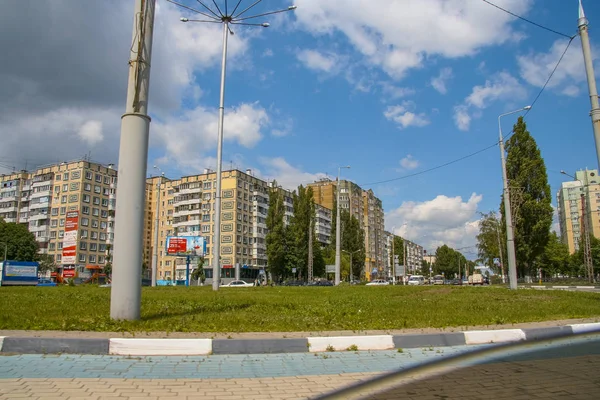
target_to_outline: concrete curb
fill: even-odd
[[[600,289],[600,286],[570,286],[560,285],[554,286],[534,285],[526,285],[522,286],[518,286],[521,288],[532,289],[560,289],[564,290],[573,289],[586,289],[591,290],[596,289]]]
[[[194,356],[238,354],[298,353],[309,352],[313,353],[329,351],[382,350],[488,344],[514,342],[541,339],[557,335],[566,335],[596,331],[600,331],[600,323],[585,323],[551,327],[523,329],[477,330],[449,333],[427,334],[349,336],[315,337],[280,339],[147,339],[125,338],[99,339],[64,338],[8,337],[0,337],[0,353],[19,354],[78,354],[134,356]]]

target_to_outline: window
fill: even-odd
[[[64,227],[65,225],[65,219],[60,219],[59,224],[60,227]]]
[[[98,264],[104,264],[104,256],[98,256]]]
[[[57,193],[61,192],[60,191],[60,185],[56,185],[54,188],[54,192]]]
[[[84,186],[83,187],[85,191],[91,191],[91,184],[89,183],[84,183]]]
[[[101,210],[101,217],[103,218],[107,218],[108,216],[108,211],[106,210]]]
[[[64,173],[63,174],[63,180],[68,180],[69,178],[69,174],[70,173],[66,172]]]
[[[56,245],[54,244],[56,243],[49,243],[49,250],[55,250]]]
[[[62,242],[58,242],[57,245],[57,250],[62,250],[63,248],[63,244]]]
[[[83,194],[82,199],[83,202],[89,203],[90,201],[90,196],[86,194]]]
[[[204,185],[204,189],[211,189],[211,182],[205,182]]]
[[[86,171],[85,176],[86,179],[90,180],[92,179],[92,175],[93,175],[91,171]]]
[[[88,206],[83,206],[82,209],[82,214],[84,214],[89,215],[90,211],[90,207]]]
[[[106,244],[102,243],[100,243],[99,246],[99,251],[103,252],[106,251]]]
[[[55,175],[55,180],[59,181],[60,179],[61,181],[61,174],[59,173]]]
[[[86,261],[86,255],[84,254],[80,254],[79,257],[79,262],[81,263],[85,263]]]
[[[91,239],[98,239],[98,232],[94,231],[92,231],[91,234]]]
[[[57,216],[58,214],[59,209],[57,208],[52,208],[51,213],[52,216]]]
[[[106,234],[103,232],[101,232],[99,236],[99,239],[102,240],[106,240]]]
[[[79,247],[80,250],[86,250],[87,248],[87,242],[81,241]]]
[[[62,256],[61,254],[57,254],[56,257],[57,262],[60,262],[62,260]]]
[[[85,217],[84,217],[82,218],[81,219],[81,225],[84,226],[89,226],[89,219]]]
[[[100,213],[100,210],[97,208],[93,208],[92,211],[92,215],[98,217]]]
[[[96,261],[96,255],[89,255],[89,263],[95,263]]]
[[[83,230],[80,231],[81,237],[83,239],[88,237],[88,230],[81,229]]]
[[[52,219],[51,222],[51,228],[56,228],[58,225],[58,220],[54,219]],[[64,226],[63,224],[62,226]]]
[[[94,193],[100,194],[102,190],[100,186],[96,185],[94,187]]]
[[[92,228],[98,228],[99,225],[98,220],[94,220],[96,219],[92,220]]]
[[[74,194],[69,196],[69,201],[70,203],[77,202],[78,202],[79,198],[79,195],[78,194]]]
[[[100,228],[102,229],[106,229],[107,227],[107,223],[104,221],[103,220],[100,224]]]
[[[62,230],[61,229],[58,233],[58,238],[63,238],[64,236],[64,231]]]
[[[55,239],[57,236],[57,232],[55,231],[51,231],[50,233],[50,237],[51,239]]]
[[[104,179],[104,184],[108,185],[110,182],[110,178],[107,176],[105,176]]]
[[[97,251],[97,243],[90,243],[90,251]]]
[[[98,197],[93,197],[93,204],[96,205],[100,205],[100,198]]]
[[[66,207],[61,207],[60,210],[60,215],[65,215],[66,213]]]
[[[102,176],[100,174],[96,174],[95,177],[95,181],[101,183],[102,181]]]
[[[202,232],[205,233],[209,233],[210,231],[210,225],[206,224],[208,225],[203,225],[202,228]]]
[[[102,199],[102,205],[103,207],[107,207],[109,203],[108,199]],[[168,203],[171,204],[173,203]],[[170,201],[172,201],[171,199]]]
[[[110,192],[108,188],[104,188],[103,191],[103,195],[105,196],[109,196]]]
[[[61,198],[61,203],[63,204],[67,203],[67,196],[65,195],[64,194]]]

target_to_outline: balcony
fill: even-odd
[[[196,187],[198,188],[189,188],[181,189],[180,187],[178,194],[179,192],[179,195],[202,193],[203,191],[204,190],[200,187]]]
[[[29,217],[29,221],[36,221],[43,220],[51,218],[50,217],[49,213],[37,213],[39,214],[30,215]]]
[[[177,201],[174,201],[173,203],[175,207],[185,205],[191,205],[200,204],[202,203],[202,199],[199,197],[200,198],[195,198]]]
[[[15,205],[12,205],[14,206],[6,207],[1,207],[0,209],[0,213],[11,213],[9,212],[16,213],[18,209],[19,208]]]
[[[201,209],[195,209],[191,210],[185,210],[175,211],[173,214],[174,217],[188,216],[193,215],[199,215],[203,213]]]
[[[16,223],[17,220],[16,217],[4,217],[3,220],[8,223]]]
[[[187,226],[198,226],[202,223],[201,222],[200,220],[188,220],[186,221],[182,221],[175,223],[174,221],[173,225],[174,227]]]

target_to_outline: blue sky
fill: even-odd
[[[459,248],[476,244],[477,212],[498,209],[502,183],[498,146],[466,160],[419,176],[378,184],[371,183],[398,178],[443,164],[496,143],[498,115],[531,104],[569,40],[515,18],[479,0],[296,0],[297,11],[257,20],[271,22],[269,29],[237,27],[230,39],[226,97],[224,167],[251,168],[262,178],[275,179],[289,187],[337,174],[337,165],[352,165],[342,176],[374,191],[382,200],[387,214],[386,227],[425,245],[430,251],[443,242]],[[51,15],[50,33],[39,28],[42,38],[31,45],[63,53],[45,71],[0,70],[0,74],[16,82],[15,96],[35,92],[33,111],[25,99],[0,116],[0,126],[39,139],[34,145],[0,153],[0,163],[22,167],[24,157],[32,164],[55,161],[44,152],[51,138],[56,143],[70,138],[61,149],[61,158],[76,158],[90,151],[92,160],[117,162],[119,117],[123,110],[127,52],[130,40],[133,3],[111,0],[90,10],[65,0],[67,16],[61,16],[59,3],[39,12],[41,17]],[[156,164],[171,178],[199,172],[206,167],[215,168],[221,41],[219,25],[180,23],[179,17],[192,15],[163,0],[158,0],[150,97],[152,118],[149,169]],[[528,115],[527,123],[545,158],[553,196],[565,177],[558,172],[597,167],[579,36],[576,37],[551,82]],[[569,36],[577,33],[577,0],[498,0],[493,3]],[[600,2],[584,0],[595,59],[600,55],[596,22],[600,23]],[[67,96],[59,78],[72,82],[84,70],[98,87]],[[251,11],[258,13],[287,7],[291,1],[266,0]],[[90,67],[76,51],[82,40],[95,51],[89,55],[97,67]],[[503,118],[503,131],[508,134],[518,115]],[[55,87],[40,84],[44,72],[57,80]],[[26,28],[8,24],[0,34],[15,33]],[[16,58],[25,63],[30,56],[20,49]],[[19,13],[25,2],[8,2]],[[179,0],[188,6],[199,6],[195,0]],[[91,23],[78,23],[77,12]],[[43,130],[36,123],[37,117],[47,125]]]

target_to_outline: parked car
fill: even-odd
[[[41,286],[44,287],[48,286],[50,287],[57,286],[57,283],[56,283],[49,279],[45,278],[42,278],[38,280],[38,282],[37,286]]]
[[[389,285],[389,282],[385,280],[379,279],[375,280],[374,280],[366,284],[368,286],[374,286]]]
[[[253,287],[254,285],[254,283],[250,283],[240,280],[235,280],[230,282],[227,284],[221,286],[225,287]]]
[[[307,286],[334,286],[334,285],[331,281],[325,280],[317,280],[319,281],[315,281],[309,282]]]
[[[463,284],[461,279],[455,278],[457,279],[453,279],[451,282],[452,285],[461,285]]]
[[[423,285],[425,284],[425,280],[423,276],[419,275],[414,275],[410,277],[408,281],[408,285]]]
[[[433,284],[436,285],[443,285],[445,283],[444,280],[444,276],[442,275],[435,275],[433,278]]]
[[[304,286],[307,284],[303,281],[297,280],[290,280],[285,282],[284,282],[283,286]]]

